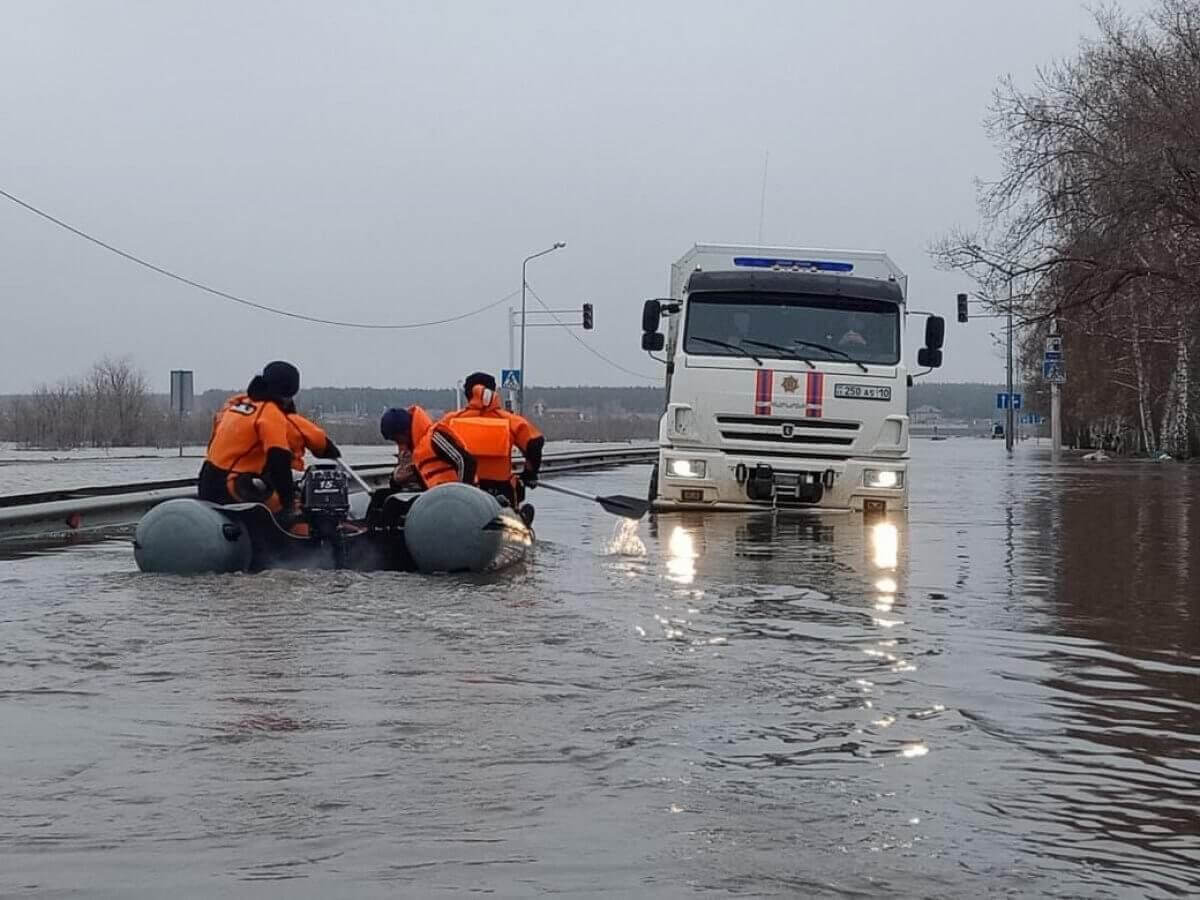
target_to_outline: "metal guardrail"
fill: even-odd
[[[195,478],[49,491],[0,497],[0,543],[27,542],[50,543],[105,531],[132,527],[146,510],[159,503],[174,498],[195,496]],[[545,474],[593,470],[653,461],[657,456],[657,447],[652,445],[546,453],[541,470]],[[386,483],[394,463],[357,464],[354,469],[375,487]]]

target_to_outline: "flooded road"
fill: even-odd
[[[523,570],[485,579],[313,572],[194,578],[137,575],[128,544],[109,542],[0,562],[0,895],[150,897],[167,895],[368,896],[603,894],[630,896],[1178,896],[1200,894],[1200,467],[1167,464],[1052,465],[1032,448],[1007,461],[996,442],[966,440],[915,444],[910,515],[867,527],[860,518],[662,516],[620,540],[611,518],[585,504],[539,492],[537,558]],[[648,471],[642,467],[562,480],[595,492],[643,493]]]
[[[181,457],[178,450],[151,447],[54,451],[21,449],[10,443],[0,442],[0,496],[73,488],[116,485],[135,482],[195,478],[204,458],[205,446],[186,446]],[[347,461],[356,465],[394,462],[394,451],[382,444],[350,445],[340,447]],[[546,444],[546,453],[566,451],[583,446],[591,448],[629,447],[629,442],[584,444],[568,441],[551,441]]]

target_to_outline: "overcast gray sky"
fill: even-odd
[[[763,239],[790,246],[885,248],[910,275],[910,304],[952,315],[953,294],[970,285],[932,267],[925,249],[946,227],[975,221],[973,176],[994,174],[997,159],[980,126],[991,89],[1006,72],[1029,84],[1036,66],[1071,53],[1092,24],[1084,5],[1068,0],[910,0],[903,2],[427,2],[4,2],[0,14],[0,187],[124,249],[227,291],[312,315],[377,322],[412,322],[467,311],[519,288],[521,258],[559,239],[569,247],[530,265],[530,284],[555,308],[594,302],[596,329],[581,336],[622,367],[659,378],[638,345],[641,300],[666,291],[669,264],[694,242],[756,242],[764,151],[770,151]],[[294,359],[308,385],[445,386],[475,368],[498,370],[508,359],[504,305],[452,326],[396,332],[338,329],[281,319],[205,295],[131,265],[0,199],[0,393],[82,371],[103,354],[132,355],[161,390],[172,367],[195,368],[197,388],[240,385],[269,358]],[[650,384],[605,363],[556,328],[530,331],[527,368],[532,383]],[[989,323],[950,324],[943,380],[998,380],[1003,362],[990,351]]]

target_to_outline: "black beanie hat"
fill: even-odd
[[[386,440],[396,440],[400,438],[408,439],[411,429],[411,415],[407,409],[399,408],[390,408],[381,416],[380,427],[381,435]]]
[[[492,375],[482,372],[475,372],[468,376],[464,383],[464,392],[467,399],[471,399],[471,393],[474,386],[479,385],[484,386],[487,390],[496,391],[496,379]]]
[[[300,373],[294,365],[284,361],[272,361],[265,366],[262,373],[262,380],[267,392],[273,396],[286,399],[294,397],[300,386]]]

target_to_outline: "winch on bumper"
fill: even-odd
[[[797,457],[770,461],[731,454],[671,450],[664,450],[652,476],[651,497],[655,509],[707,509],[734,510],[795,509],[879,513],[907,508],[907,459],[852,459],[840,460]]]

